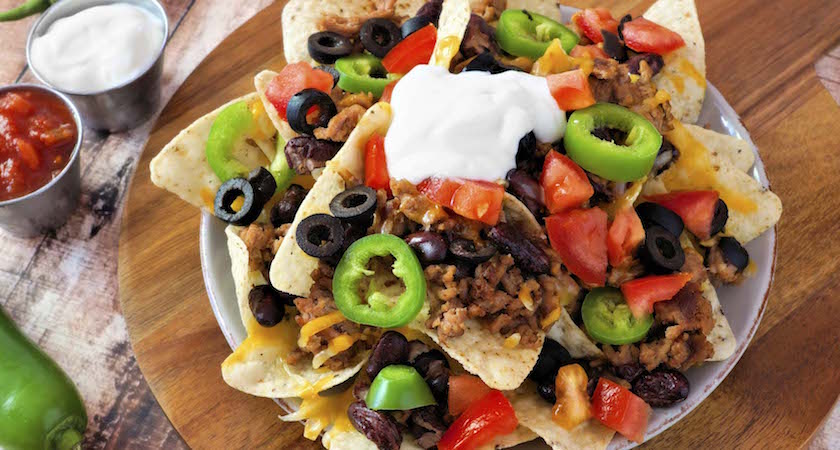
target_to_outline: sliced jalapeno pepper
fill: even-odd
[[[277,185],[277,192],[285,191],[292,183],[292,181],[296,174],[294,170],[289,165],[285,153],[286,140],[278,133],[277,135],[276,150],[275,156],[268,169],[274,177]]]
[[[358,323],[385,328],[399,327],[408,324],[419,312],[424,304],[426,293],[426,283],[424,273],[419,261],[411,248],[398,236],[383,234],[374,234],[362,238],[353,243],[345,252],[336,268],[333,280],[333,292],[337,308],[351,321]],[[374,276],[373,271],[366,267],[371,258],[389,255],[395,259],[392,268],[393,275],[402,280],[406,290],[395,300],[372,285],[364,300],[360,295],[359,286],[365,276]]]
[[[243,101],[239,101],[228,106],[221,111],[212,124],[205,148],[208,163],[215,174],[224,182],[232,178],[243,177],[247,175],[249,171],[243,164],[234,158],[232,151],[234,143],[244,134],[255,128],[255,121],[247,103]]]
[[[380,97],[385,87],[393,81],[399,78],[399,75],[388,73],[382,64],[380,59],[368,54],[359,54],[338,59],[335,64],[336,69],[340,74],[338,85],[339,88],[352,93],[365,93],[370,92],[376,97]]]
[[[599,103],[572,113],[569,119],[564,139],[564,145],[567,151],[567,155],[584,169],[601,177],[612,181],[627,182],[642,178],[650,172],[662,143],[662,136],[650,122],[640,115],[621,106],[607,103]],[[591,133],[595,128],[608,128],[615,129],[628,133],[623,145],[600,139]]]
[[[634,317],[620,290],[613,288],[605,287],[592,289],[586,296],[581,307],[581,312],[586,331],[593,339],[604,344],[619,345],[634,343],[643,340],[653,323],[653,315],[650,314],[640,319]]]
[[[436,401],[428,385],[414,367],[402,365],[391,365],[382,369],[373,381],[365,399],[366,406],[373,410],[394,410],[405,411],[425,406],[435,405]]]
[[[576,46],[580,39],[575,33],[561,24],[545,16],[524,10],[508,9],[501,14],[496,31],[496,38],[501,48],[513,55],[537,59],[543,55],[553,39],[560,39],[562,47],[567,54]]]

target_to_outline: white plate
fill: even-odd
[[[726,361],[705,364],[700,367],[690,369],[686,372],[691,388],[689,396],[684,402],[669,408],[656,408],[651,417],[646,437],[647,441],[662,432],[685,416],[705,399],[722,381],[741,357],[754,334],[762,317],[773,275],[776,237],[775,229],[771,229],[748,244],[746,248],[757,267],[757,272],[740,285],[720,288],[718,292],[723,308],[737,339],[738,346],[734,355]],[[204,279],[212,308],[222,331],[231,347],[235,347],[244,340],[246,334],[240,318],[232,279],[224,229],[226,224],[207,213],[203,213],[200,231],[200,252]],[[755,147],[735,112],[714,86],[708,83],[705,101],[698,123],[719,132],[739,137],[748,141],[756,155],[756,162],[751,174],[765,186],[769,185],[762,163]],[[632,448],[635,444],[617,435],[609,447],[614,450]],[[523,444],[516,449],[545,449],[545,445],[539,442]]]

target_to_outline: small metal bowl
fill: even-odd
[[[35,76],[43,83],[67,95],[77,105],[86,124],[90,128],[115,132],[133,128],[148,119],[158,108],[160,101],[160,82],[163,64],[163,55],[169,33],[169,26],[166,13],[162,5],[157,0],[64,0],[54,4],[36,21],[29,32],[26,48],[27,63]],[[30,52],[31,46],[35,38],[44,35],[56,20],[70,16],[91,7],[111,4],[115,3],[128,3],[142,8],[152,13],[162,21],[165,35],[156,59],[136,77],[118,86],[95,92],[83,92],[65,91],[54,85],[39,72],[37,67],[32,64]]]
[[[49,87],[30,84],[19,84],[0,87],[0,93],[25,89],[42,91],[55,96],[62,100],[73,116],[77,130],[77,140],[68,162],[62,171],[45,185],[37,190],[23,196],[0,202],[0,227],[16,235],[23,237],[33,237],[55,229],[63,225],[78,206],[81,189],[79,154],[82,145],[84,128],[79,112],[73,103],[63,94]]]

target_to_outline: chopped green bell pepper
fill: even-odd
[[[436,404],[436,401],[428,385],[414,367],[402,365],[391,365],[382,369],[373,381],[365,399],[366,406],[373,410],[405,411],[417,408]]]
[[[386,234],[374,234],[362,238],[353,243],[345,252],[335,270],[333,281],[333,293],[337,307],[346,318],[354,322],[384,328],[400,327],[408,324],[419,312],[423,306],[426,296],[426,282],[423,269],[413,250],[399,237]],[[372,285],[364,300],[360,297],[359,287],[364,277],[372,277],[375,273],[367,267],[369,261],[373,258],[390,255],[395,259],[392,268],[393,275],[402,280],[406,290],[395,300]]]
[[[640,115],[624,107],[608,103],[599,103],[572,113],[569,119],[564,138],[564,145],[568,156],[584,169],[610,181],[625,182],[638,180],[650,172],[662,143],[662,136],[650,122]],[[598,128],[616,129],[628,133],[623,145],[600,139],[591,133]]]
[[[593,289],[587,294],[581,307],[581,312],[586,331],[593,339],[604,344],[619,345],[634,343],[643,340],[653,323],[653,315],[650,314],[640,319],[634,317],[620,290],[608,287]]]
[[[335,64],[335,68],[340,73],[338,87],[346,91],[353,93],[365,93],[370,92],[377,98],[381,96],[385,87],[393,81],[401,77],[396,74],[389,74],[382,64],[380,59],[368,54],[359,54],[338,59]]]
[[[276,150],[276,154],[268,169],[274,177],[277,185],[276,192],[281,192],[286,190],[292,183],[292,181],[296,174],[293,169],[289,166],[285,153],[285,147],[286,141],[278,132],[277,137]]]
[[[500,15],[496,32],[496,40],[502,49],[515,56],[522,56],[537,59],[543,55],[553,39],[560,39],[563,50],[568,54],[579,41],[579,37],[572,31],[561,24],[545,16],[524,10],[508,9]]]

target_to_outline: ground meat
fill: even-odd
[[[259,224],[253,223],[240,231],[239,236],[244,242],[249,254],[249,266],[250,270],[257,270],[261,271],[264,277],[268,280],[270,265],[289,227],[289,223],[275,229],[271,224]]]
[[[495,41],[495,31],[479,14],[471,14],[460,49],[463,58],[468,59],[481,54],[485,52],[489,52],[495,55],[499,53],[499,48]]]
[[[603,345],[603,351],[607,359],[612,365],[617,367],[637,363],[639,359],[639,348],[635,345],[622,345],[617,347],[617,348],[610,345]]]
[[[703,295],[697,283],[689,283],[670,300],[654,304],[655,315],[658,321],[664,324],[675,324],[685,331],[698,331],[704,335],[709,334],[714,326],[710,302]]]
[[[679,272],[689,273],[693,276],[690,281],[694,283],[701,283],[706,280],[708,276],[704,265],[702,256],[698,253],[694,251],[685,251],[685,261]]]
[[[375,9],[369,13],[357,16],[348,17],[336,15],[330,15],[322,17],[318,25],[319,31],[331,31],[348,36],[353,36],[357,34],[364,23],[369,19],[378,18],[392,19],[398,24],[403,20],[395,15],[395,6],[396,0],[376,0],[375,5]]]
[[[737,267],[727,262],[719,246],[714,246],[709,251],[707,258],[709,277],[711,281],[715,286],[719,286],[723,284],[739,283],[743,278]]]
[[[409,219],[427,228],[449,217],[443,208],[433,202],[425,195],[419,192],[416,187],[407,181],[403,180],[398,181],[392,180],[391,185],[392,194],[398,201],[398,211]]]
[[[362,116],[366,112],[365,108],[357,104],[340,110],[334,117],[332,117],[326,127],[316,128],[314,132],[315,137],[322,140],[326,140],[334,142],[345,142],[355,128]]]
[[[372,93],[348,93],[342,90],[342,97],[336,102],[336,106],[341,110],[356,105],[363,107],[365,110],[371,107],[374,103],[374,97]]]
[[[593,71],[589,79],[593,94],[597,101],[615,103],[629,108],[645,117],[662,133],[672,129],[671,122],[673,118],[670,111],[670,104],[666,102],[659,102],[654,99],[657,93],[657,88],[651,80],[652,72],[648,66],[646,70],[641,70],[639,76],[631,78],[628,66],[611,59],[596,58],[594,62]]]
[[[612,267],[607,278],[607,285],[614,286],[619,286],[625,282],[641,277],[645,271],[644,267],[638,259],[632,258],[615,267]]]

